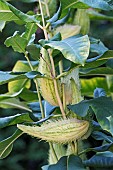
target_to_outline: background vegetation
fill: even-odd
[[[41,165],[47,164],[47,156],[46,151],[48,151],[48,146],[46,143],[42,142],[39,143],[38,140],[33,139],[29,136],[26,135],[21,137],[14,143],[14,147],[9,157],[5,158],[4,160],[0,160],[0,169],[3,170],[26,170],[24,169],[31,170],[40,170]],[[23,55],[18,53],[16,53],[11,49],[13,48],[8,48],[4,45],[3,44],[6,38],[10,36],[15,32],[13,31],[19,30],[21,34],[24,28],[22,26],[20,27],[14,23],[13,22],[7,24],[2,33],[0,33],[0,70],[4,71],[8,70],[7,71],[11,70],[14,65],[14,64],[18,59],[21,60],[23,59]],[[113,49],[113,23],[109,21],[103,21],[92,21],[91,24],[90,35],[98,39],[101,39],[104,44],[110,49]],[[13,2],[12,4],[19,9],[20,9],[24,12],[31,10],[35,10],[36,8],[36,4],[28,4],[17,2]],[[0,135],[0,141],[11,135],[15,130],[14,126],[9,128],[5,128],[1,130]],[[20,110],[15,109],[17,110],[5,109],[6,110],[0,109],[0,111],[1,117],[5,115],[11,115],[16,113],[20,113]],[[0,93],[8,92],[7,91],[7,87],[6,85],[2,85],[0,89]],[[107,15],[113,16],[113,12],[107,12]]]

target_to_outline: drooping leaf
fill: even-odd
[[[7,83],[11,81],[17,80],[20,79],[25,79],[26,78],[24,74],[14,75],[10,74],[12,73],[0,71],[0,85]]]
[[[81,76],[82,76],[86,75],[84,76],[88,75],[86,76],[97,75],[103,75],[101,76],[109,75],[113,75],[113,69],[112,69],[108,67],[97,67],[99,68],[91,69],[80,69]]]
[[[65,24],[62,26],[57,27],[54,31],[54,33],[60,32],[61,34],[62,39],[65,39],[78,34],[80,33],[80,28],[82,28],[78,25]]]
[[[26,88],[25,87],[19,96],[19,97],[25,101],[30,102],[30,101],[34,101],[38,100],[38,96],[36,91],[32,91]]]
[[[0,101],[6,99],[16,97],[21,94],[22,90],[23,92],[23,87],[21,90],[17,92],[12,94],[10,93],[0,94]]]
[[[109,143],[111,144],[104,144],[104,145],[93,148],[89,148],[83,151],[84,153],[92,151],[95,152],[99,152],[112,151],[113,149],[113,143]]]
[[[0,101],[0,108],[13,108],[25,110],[31,112],[31,111],[28,106],[24,103],[20,101],[18,100],[20,99],[15,98],[11,98],[9,99],[5,99]]]
[[[21,20],[11,11],[6,3],[3,3],[5,2],[1,0],[0,3],[0,21],[19,21],[20,23]],[[22,23],[23,23],[24,22],[22,22]]]
[[[69,108],[74,112],[80,116],[84,117],[85,115],[86,117],[89,107],[90,105],[93,110],[99,123],[102,128],[102,129],[106,130],[112,134],[113,134],[113,121],[112,123],[113,115],[113,102],[110,98],[104,97],[100,97],[98,98],[93,99],[86,101],[88,100],[85,100],[79,103],[74,105],[70,105]]]
[[[45,165],[45,169],[43,168],[41,169],[46,170],[57,170],[55,169],[62,170],[73,170],[71,169],[75,170],[73,169],[82,170],[86,170],[86,169],[82,163],[82,161],[80,157],[72,155],[71,155],[68,157],[65,156],[60,159],[56,164],[52,165],[48,166],[50,167],[46,166]]]
[[[113,143],[113,137],[110,136],[102,132],[98,131],[93,131],[95,132],[92,132],[91,136],[96,140],[104,140],[109,143]]]
[[[91,20],[102,20],[113,21],[113,17],[112,16],[108,16],[98,12],[97,11],[93,9],[89,9],[88,11],[87,9],[87,12]]]
[[[84,67],[85,68],[93,68],[98,67],[102,65],[108,61],[108,60],[113,58],[113,50],[109,50],[103,53],[104,54],[99,54],[99,56],[89,59],[88,58],[88,63],[87,61],[86,59],[86,63]]]
[[[99,54],[97,56],[93,58],[87,59],[87,63],[90,62],[94,61],[100,58],[104,53],[108,51],[108,48],[106,47],[105,46],[101,41],[92,37],[90,37],[90,41],[91,45],[90,46],[90,51]]]
[[[92,0],[71,0],[69,1],[61,0],[62,7],[63,9],[72,8],[90,8],[88,7],[96,8],[104,10],[112,10],[113,6],[112,4],[112,0],[107,1],[109,0],[97,0],[99,1],[95,0],[91,1]]]
[[[42,77],[40,72],[36,71],[32,71],[30,72],[29,72],[25,74],[27,77],[27,78],[32,79],[37,78],[41,78]]]
[[[10,93],[14,93],[19,91],[25,87],[26,88],[30,88],[30,80],[29,82],[27,76],[25,79],[21,79],[21,78],[18,80],[13,81],[8,83],[8,90]],[[12,70],[12,71],[17,73],[20,72],[27,72],[31,71],[30,67],[28,66],[30,65],[28,65],[22,61],[20,60],[18,60],[15,64]]]
[[[89,160],[83,161],[84,165],[90,167],[95,167],[95,168],[97,167],[100,168],[98,167],[103,168],[105,169],[109,167],[111,168],[112,167],[113,169],[113,153],[111,152],[106,152],[108,151],[100,153],[99,153],[90,158]]]
[[[52,41],[45,44],[45,47],[52,47],[50,48],[56,49],[60,51],[61,51],[65,58],[75,63],[79,64],[84,65],[85,61],[87,58],[89,54],[89,52],[90,44],[89,39],[87,35],[85,36],[77,37],[79,36],[73,36],[64,40],[60,41]],[[40,42],[41,44],[41,41]]]
[[[8,156],[12,150],[13,144],[16,139],[20,137],[23,133],[22,131],[18,130],[16,130],[16,131],[13,135],[6,139],[0,142],[0,159],[2,159]]]
[[[29,22],[33,22],[31,23],[36,22],[34,23],[39,22],[36,18],[36,16],[33,16],[25,14],[19,10],[17,9],[9,3],[4,0],[1,0],[1,6],[5,7],[7,11],[8,9],[8,12],[11,12],[11,16],[13,13],[14,17],[15,15],[17,19],[18,18],[24,22],[28,23]]]
[[[35,60],[39,60],[40,56],[40,50],[41,46],[37,44],[30,44],[32,45],[28,45],[26,48],[26,50],[30,53],[31,57]]]
[[[38,117],[39,120],[40,114],[38,113],[41,113],[40,104],[39,102],[32,102],[28,104],[28,105],[32,111],[34,113],[32,114],[33,113],[29,114],[33,117],[31,118],[34,118],[35,122]],[[47,117],[52,114],[57,107],[58,106],[53,106],[48,103],[47,101],[43,100],[42,103],[44,109],[45,117]]]
[[[22,37],[27,40],[28,43],[31,38],[32,34],[34,34],[35,33],[37,29],[37,25],[34,23],[27,23],[26,26],[26,30],[24,34],[23,33]]]
[[[17,31],[16,31],[13,36],[10,37],[6,39],[5,44],[7,47],[13,46],[12,47],[15,52],[24,53],[25,53],[25,49],[27,45],[27,40],[19,35]]]
[[[28,113],[25,113],[21,114],[17,114],[13,116],[6,117],[0,118],[0,128],[5,128],[3,127],[14,125],[19,123],[30,122],[32,121],[30,118]]]

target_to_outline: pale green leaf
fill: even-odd
[[[4,21],[0,21],[0,31],[1,33],[4,28],[6,23],[5,21]]]
[[[75,63],[79,64],[84,65],[85,62],[88,57],[89,53],[90,43],[89,39],[87,35],[83,36],[73,36],[69,38],[65,39],[61,41],[52,41],[45,44],[45,47],[50,47],[54,49],[56,49],[60,51],[61,51],[65,58]]]
[[[97,0],[99,1],[95,0],[72,0],[68,1],[64,0],[61,0],[62,6],[63,9],[72,8],[90,8],[88,7],[96,8],[104,10],[112,10],[113,9],[112,0]]]
[[[8,98],[10,99],[5,99],[0,101],[0,108],[13,108],[20,109],[31,112],[31,111],[28,106],[24,103],[20,101],[18,100],[20,99],[14,98]]]
[[[20,114],[17,114],[13,116],[5,117],[0,118],[0,128],[5,128],[3,127],[14,125],[19,123],[30,122],[32,121],[29,116],[29,113],[24,113]]]
[[[0,159],[2,159],[8,156],[12,150],[13,144],[16,139],[20,137],[23,133],[22,131],[18,130],[13,134],[13,135],[6,139],[0,142]]]

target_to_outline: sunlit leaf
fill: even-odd
[[[65,39],[61,41],[52,41],[45,44],[45,47],[50,47],[54,49],[56,49],[60,51],[61,51],[65,58],[75,63],[79,64],[84,65],[85,61],[87,58],[89,54],[89,52],[90,44],[89,39],[87,35],[85,36],[80,36],[82,37],[74,36],[73,36],[69,38]],[[41,44],[41,41],[40,42]]]
[[[63,9],[72,8],[88,8],[89,7],[96,8],[104,10],[112,10],[113,6],[112,4],[112,0],[106,1],[108,0],[97,0],[99,1],[95,0],[91,1],[92,0],[72,0],[68,1],[64,0],[61,0],[62,6]]]
[[[12,150],[13,144],[16,139],[20,137],[23,133],[22,131],[18,130],[13,134],[13,135],[6,139],[0,142],[0,159],[2,159],[8,156]]]
[[[17,114],[13,116],[6,117],[0,118],[0,128],[5,128],[3,127],[14,125],[19,123],[30,122],[32,121],[30,118],[28,113],[25,113],[21,114]]]
[[[25,110],[31,112],[31,111],[28,106],[24,103],[20,101],[18,100],[20,99],[15,98],[11,98],[9,99],[5,99],[0,101],[0,108],[13,108]]]

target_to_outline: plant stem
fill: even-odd
[[[72,154],[78,155],[78,145],[76,140],[75,142],[71,142],[71,146]]]
[[[63,105],[61,101],[58,89],[57,81],[56,78],[55,67],[52,55],[52,51],[49,49],[48,51],[50,58],[52,69],[52,74],[54,85],[56,95],[57,99],[61,112],[64,119],[66,118],[66,115],[64,110]],[[46,41],[47,39],[48,41],[48,36],[45,24],[43,12],[41,2],[41,0],[39,0],[39,4],[42,18],[43,26],[44,33]]]
[[[65,84],[62,84],[63,98],[63,107],[66,112],[66,102],[65,89]],[[61,61],[63,60],[59,61],[59,68],[60,76],[63,72],[63,61]],[[62,81],[62,78],[61,79]]]
[[[45,116],[42,103],[41,96],[39,90],[38,83],[36,79],[34,79],[34,80],[36,87],[37,92],[40,105],[41,112],[42,116],[43,119]],[[25,56],[26,60],[27,60],[30,67],[32,71],[34,71],[33,67],[29,59],[28,54],[26,51]]]
[[[56,162],[58,162],[58,159],[55,151],[52,143],[50,141],[49,144],[52,154],[53,155]]]

